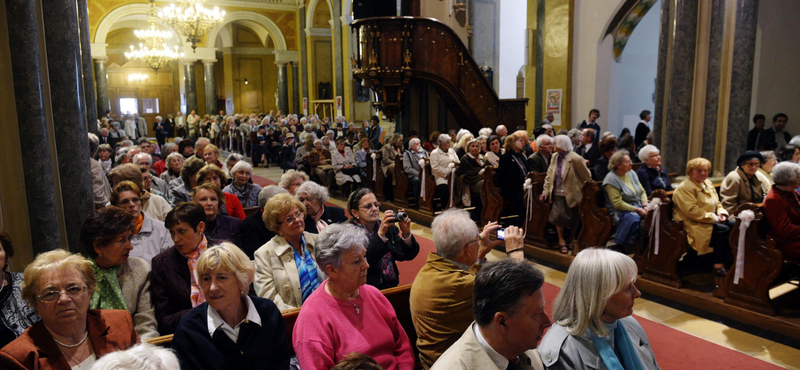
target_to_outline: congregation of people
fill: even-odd
[[[608,369],[659,369],[644,328],[632,316],[638,270],[629,253],[649,234],[644,222],[655,190],[671,191],[676,220],[683,221],[689,245],[698,255],[712,254],[711,274],[725,277],[734,259],[727,239],[743,203],[762,204],[770,232],[788,259],[800,259],[800,138],[786,133],[787,115],[775,114],[772,128],[764,129],[764,116],[757,115],[747,145],[717,191],[710,179],[713,164],[705,158],[690,159],[680,184],[673,184],[650,128],[651,112],[643,111],[633,135],[628,129],[619,136],[603,131],[596,108],[575,129],[554,131],[551,115],[531,134],[522,126],[511,132],[503,125],[474,132],[463,129],[421,137],[415,132],[386,134],[376,116],[358,126],[344,119],[276,113],[199,116],[194,112],[157,117],[151,126],[140,115],[104,116],[98,124],[99,135],[88,134],[95,210],[82,222],[80,253],[58,250],[40,254],[20,273],[7,271],[15,248],[9,233],[0,232],[0,322],[0,369],[109,369],[113,368],[194,369],[335,369],[352,362],[369,369],[589,369],[601,363]],[[597,181],[617,229],[610,248],[586,248],[576,254],[549,316],[545,311],[544,274],[523,255],[529,197],[525,181],[530,172],[543,174],[543,190],[537,200],[552,205],[548,220],[559,240],[551,247],[566,255],[573,249],[582,223],[578,208],[585,182]],[[369,170],[382,172],[391,188],[397,172],[408,176],[410,208],[419,207],[428,166],[435,184],[431,230],[435,251],[423,257],[408,214],[382,209],[374,190],[365,186]],[[400,263],[426,259],[411,285],[409,304],[416,340],[412,342],[383,290],[400,285]],[[481,208],[486,206],[485,173],[492,166],[504,204],[499,221],[480,225]],[[284,171],[278,185],[259,186],[254,180],[254,168],[276,166]],[[171,351],[140,342],[172,334]],[[289,338],[282,314],[300,308]],[[504,251],[507,259],[486,260],[494,249]],[[344,209],[327,202],[334,195],[345,201]],[[503,241],[494,236],[503,228]]]

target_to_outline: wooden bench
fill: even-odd
[[[373,165],[373,161],[371,157],[372,152],[366,156],[366,168],[365,166],[366,179],[364,179],[364,186],[370,189],[375,189],[373,178],[373,172],[374,170]]]
[[[546,229],[548,224],[549,216],[551,209],[551,204],[547,201],[541,201],[540,197],[543,191],[544,181],[546,177],[546,172],[538,173],[532,172],[528,174],[527,178],[531,180],[533,188],[533,205],[531,215],[528,216],[527,225],[526,243],[531,244],[537,247],[548,249],[549,245],[546,236]]]
[[[582,188],[582,197],[579,206],[579,210],[582,226],[578,237],[577,242],[572,251],[574,256],[583,249],[594,247],[605,247],[611,235],[614,224],[613,219],[608,208],[605,207],[604,192],[601,188],[601,182],[589,181],[585,182]]]
[[[375,174],[375,180],[373,184],[372,189],[378,201],[386,201],[386,199],[383,188],[384,186],[385,176],[381,168],[382,154],[380,151],[373,152],[376,157],[375,162],[373,162],[372,157],[368,158],[368,167],[373,163],[377,163],[377,168],[374,168],[373,170]]]
[[[424,158],[424,166],[422,166],[422,171],[425,171],[425,184],[424,199],[420,199],[420,203],[419,208],[421,212],[429,214],[433,217],[433,200],[435,192],[436,184],[433,175],[431,167],[429,158]]]
[[[256,206],[252,207],[249,207],[243,208],[243,210],[246,216],[249,216],[259,211],[260,207]]]
[[[409,179],[403,168],[403,155],[399,154],[395,158],[395,166],[393,176],[395,180],[395,184],[393,188],[394,196],[393,202],[396,206],[404,208],[409,206],[408,198],[407,194],[409,186]]]
[[[686,234],[683,228],[683,221],[673,221],[673,204],[670,194],[659,188],[652,193],[651,199],[661,199],[659,227],[659,249],[657,254],[655,250],[656,235],[650,235],[647,246],[637,249],[636,258],[642,278],[675,288],[681,288],[681,282],[677,272],[677,263],[689,247]],[[649,232],[656,212],[648,212],[645,221],[645,232]]]
[[[495,175],[497,172],[497,168],[492,166],[487,166],[484,171],[484,181],[482,190],[485,195],[486,202],[483,206],[481,217],[482,224],[485,225],[489,222],[498,220],[503,207],[503,199],[498,186],[495,181]]]

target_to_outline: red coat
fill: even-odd
[[[226,209],[228,213],[228,216],[235,217],[243,221],[246,216],[243,209],[241,202],[236,195],[227,193],[223,193],[225,198],[225,203]]]
[[[787,192],[781,190],[774,185],[768,193],[763,204],[765,215],[770,225],[770,229],[769,233],[775,240],[784,253],[786,257],[795,260],[800,260],[800,195],[797,191]]]
[[[25,370],[70,370],[70,366],[41,320],[29,328],[20,336],[0,350],[0,368],[10,370],[14,369]],[[87,316],[88,337],[95,355],[98,359],[104,355],[113,352],[126,349],[139,342],[139,338],[134,329],[133,321],[128,310],[89,310]]]

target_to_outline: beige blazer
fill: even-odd
[[[470,370],[497,369],[497,366],[483,349],[478,341],[471,324],[460,338],[446,351],[437,360],[431,368],[431,370]],[[544,370],[544,366],[536,349],[525,352],[519,356],[520,360],[518,366],[520,370]]]
[[[752,193],[749,181],[747,176],[741,168],[737,167],[738,168],[730,172],[724,179],[721,185],[720,193],[722,205],[729,214],[738,214],[739,205],[746,202],[752,202],[753,195],[759,200],[754,203],[761,203],[770,189],[770,185],[766,182],[762,181],[762,177],[755,175],[753,180]]]
[[[702,184],[695,182],[690,178],[686,178],[675,191],[673,195],[673,202],[675,207],[673,216],[676,221],[683,221],[689,244],[701,255],[713,252],[710,243],[713,226],[717,221],[717,215],[722,214],[729,215],[720,202],[715,189],[710,180],[705,180],[706,189],[704,190]]]
[[[158,337],[157,325],[154,308],[151,300],[150,287],[151,269],[150,264],[142,259],[134,257],[130,257],[127,261],[117,272],[118,281],[129,312],[133,318],[134,328],[137,333],[142,340]]]
[[[292,247],[283,237],[276,235],[254,253],[256,271],[254,285],[257,296],[272,300],[281,311],[298,308],[302,305],[302,294],[298,270],[294,258],[294,252]],[[315,245],[317,234],[304,232],[304,236],[306,247],[311,255],[315,260]],[[321,281],[327,278],[318,267],[317,272]]]
[[[567,205],[572,208],[578,206],[582,198],[582,188],[585,182],[591,180],[591,174],[586,165],[584,158],[577,153],[570,151],[567,155],[563,162],[562,176],[563,178],[563,185],[565,189]],[[543,189],[543,194],[547,194],[552,201],[552,192],[554,191],[557,162],[557,155],[559,154],[554,152],[551,157]]]

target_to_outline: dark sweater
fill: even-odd
[[[669,177],[665,170],[662,167],[660,172],[657,170],[642,164],[636,171],[638,177],[648,196],[655,190],[660,189],[667,191],[673,190]]]
[[[276,234],[266,228],[262,218],[263,210],[260,210],[248,216],[242,221],[238,231],[238,234],[235,238],[237,244],[245,253],[249,259],[253,260],[255,251],[272,239]]]
[[[276,305],[268,299],[249,296],[262,322],[260,326],[252,322],[241,324],[237,342],[233,342],[221,329],[217,329],[212,337],[208,330],[208,303],[203,303],[189,312],[177,327],[172,343],[172,347],[178,355],[182,370],[270,369],[289,369],[290,356],[287,343],[284,321]]]
[[[418,255],[420,247],[414,236],[411,236],[411,245],[406,245],[400,234],[399,230],[397,226],[390,226],[385,236],[388,240],[385,243],[378,234],[379,224],[376,223],[374,232],[369,236],[369,242],[366,253],[366,258],[369,265],[367,273],[367,284],[371,285],[381,290],[397,286],[399,283],[399,272],[397,268],[396,261],[409,261],[414,259]],[[392,263],[392,267],[397,278],[395,281],[388,281],[381,268],[381,261],[387,253],[391,253]]]
[[[329,225],[339,223],[345,223],[348,219],[345,214],[344,209],[338,207],[332,206],[323,206],[325,207],[321,216],[320,219],[325,221]],[[305,219],[305,229],[304,231],[317,234],[319,233],[316,224],[311,215],[307,215]]]

